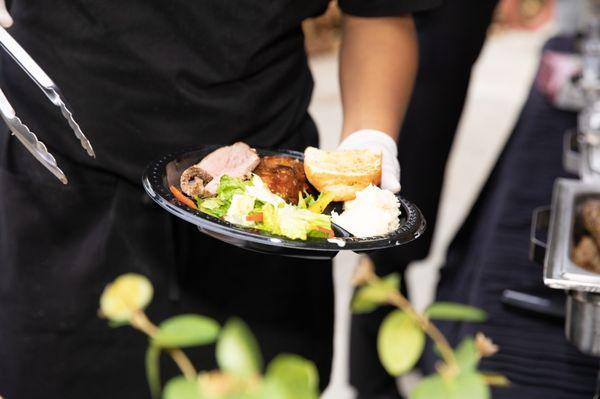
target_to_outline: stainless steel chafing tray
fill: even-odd
[[[569,179],[557,179],[555,183],[551,208],[538,208],[534,213],[531,238],[531,250],[530,255],[533,260],[539,260],[541,254],[545,251],[544,262],[544,284],[552,288],[566,290],[566,314],[565,333],[568,340],[584,353],[600,357],[600,275],[587,270],[574,263],[572,259],[572,250],[585,231],[578,210],[586,199],[600,196],[600,183]],[[548,220],[548,236],[546,245],[544,238],[537,238],[537,232],[543,229]]]
[[[549,224],[547,249],[544,262],[544,281],[546,285],[556,289],[573,290],[600,293],[600,274],[594,273],[578,266],[572,261],[571,254],[575,242],[582,234],[582,228],[576,211],[584,200],[591,197],[600,196],[600,185],[569,179],[558,179],[555,183],[552,202],[552,210]]]

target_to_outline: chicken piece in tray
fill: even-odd
[[[600,274],[600,252],[594,240],[589,236],[583,236],[577,245],[573,250],[572,254],[573,260],[576,264],[584,268]]]
[[[289,203],[296,205],[299,199],[299,194],[310,189],[305,175],[303,163],[297,159],[283,156],[266,156],[261,158],[260,162],[254,173],[259,176],[271,191],[279,195]]]
[[[248,177],[260,162],[260,158],[254,149],[242,142],[238,142],[230,146],[224,146],[212,152],[205,157],[197,164],[192,166],[185,170],[181,176],[180,183],[181,188],[184,193],[190,196],[194,196],[198,195],[204,197],[215,195],[222,176],[225,175],[244,179]]]
[[[584,227],[591,234],[595,241],[596,245],[600,246],[600,199],[588,199],[582,204],[581,209],[581,215]]]

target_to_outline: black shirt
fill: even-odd
[[[137,182],[145,163],[165,152],[210,143],[228,143],[239,139],[263,147],[292,147],[316,140],[316,132],[307,114],[312,90],[312,80],[305,53],[301,21],[319,15],[329,5],[327,0],[130,0],[123,2],[88,0],[68,0],[52,2],[33,0],[14,0],[11,11],[16,22],[11,32],[59,85],[74,109],[76,118],[96,149],[98,161],[88,159],[71,136],[65,124],[36,89],[11,62],[3,61],[5,83],[8,95],[18,112],[59,157],[62,162],[74,161],[112,172]],[[442,0],[340,0],[341,10],[357,16],[396,15],[433,7]],[[291,136],[305,135],[303,140],[290,141]]]

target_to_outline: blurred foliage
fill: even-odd
[[[387,315],[379,328],[377,346],[380,361],[387,372],[394,376],[400,376],[412,370],[422,355],[425,347],[426,337],[432,339],[436,350],[441,359],[437,366],[438,372],[421,380],[410,394],[410,399],[489,399],[491,395],[490,386],[506,386],[511,383],[505,377],[498,374],[483,374],[478,369],[481,358],[496,354],[498,347],[480,332],[474,337],[467,337],[455,348],[450,347],[446,339],[431,321],[431,319],[464,322],[483,322],[486,318],[486,313],[477,308],[463,304],[448,302],[436,302],[429,306],[421,315],[400,292],[400,277],[395,273],[382,278],[375,274],[373,264],[367,257],[363,257],[353,280],[358,287],[350,304],[354,313],[363,313],[373,311],[379,306],[394,306],[398,308]]]
[[[116,327],[128,325],[146,334],[149,338],[145,361],[148,384],[153,398],[174,399],[319,399],[318,371],[312,362],[294,354],[280,354],[265,366],[258,342],[249,327],[240,318],[232,318],[222,326],[216,321],[203,315],[187,314],[171,317],[157,325],[149,320],[144,310],[152,300],[153,288],[149,280],[142,275],[128,274],[119,277],[105,288],[100,299],[100,315],[109,320],[109,325]],[[441,359],[436,374],[424,378],[411,393],[410,399],[489,399],[491,385],[507,386],[510,382],[500,374],[482,374],[478,369],[481,358],[495,354],[499,349],[490,339],[479,333],[473,338],[468,336],[455,348],[451,348],[446,339],[429,319],[434,319],[467,322],[483,322],[486,317],[485,312],[471,306],[448,302],[437,302],[428,307],[424,313],[418,313],[400,292],[400,275],[394,274],[381,278],[375,274],[372,263],[365,256],[352,281],[358,286],[351,304],[353,311],[359,313],[370,312],[383,305],[391,305],[398,308],[388,314],[379,328],[377,348],[383,367],[393,376],[399,376],[411,371],[422,355],[427,337],[431,338]],[[216,358],[219,369],[197,371],[182,349],[216,343]],[[182,375],[169,380],[163,387],[160,370],[160,360],[163,355],[169,355],[181,370]]]
[[[129,274],[119,277],[106,287],[100,299],[100,315],[109,320],[109,325],[116,327],[128,325],[149,335],[149,344],[146,354],[146,373],[152,398],[175,399],[319,399],[319,384],[318,371],[312,362],[294,354],[281,354],[271,361],[264,370],[263,359],[258,342],[249,328],[243,321],[237,318],[229,319],[222,328],[215,320],[204,316],[191,314],[174,316],[155,326],[147,317],[143,310],[151,301],[153,292],[151,283],[143,275]],[[216,358],[219,369],[197,372],[190,360],[181,349],[216,343]],[[160,359],[163,354],[169,354],[179,367],[183,375],[171,379],[162,387],[160,368]]]

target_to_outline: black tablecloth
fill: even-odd
[[[438,300],[451,300],[470,304],[485,309],[489,318],[486,324],[444,323],[440,326],[454,344],[466,335],[481,331],[490,336],[502,349],[493,357],[484,360],[482,367],[487,370],[499,372],[509,377],[514,387],[494,391],[494,398],[528,399],[543,398],[559,399],[566,398],[592,398],[595,388],[598,360],[581,354],[565,339],[563,323],[516,311],[501,304],[500,300],[503,289],[530,286],[543,287],[542,268],[528,260],[529,233],[532,213],[535,207],[550,204],[554,181],[558,177],[567,176],[562,167],[562,140],[565,130],[576,126],[576,114],[557,110],[533,87],[510,139],[473,209],[449,249],[446,265],[442,269],[438,295]],[[550,49],[572,50],[573,40],[555,37],[545,46]],[[430,351],[424,364],[431,372],[434,356]]]

